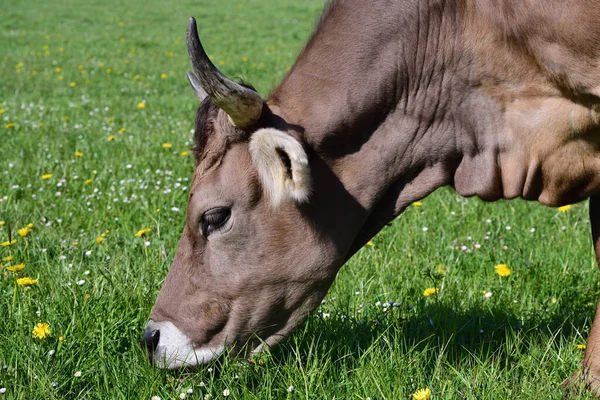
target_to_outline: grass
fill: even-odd
[[[432,389],[434,399],[561,398],[560,383],[579,367],[583,353],[575,346],[586,342],[600,287],[590,241],[587,205],[580,204],[565,212],[521,201],[485,204],[475,199],[464,199],[442,188],[396,220],[344,266],[321,308],[284,345],[260,358],[255,366],[224,358],[197,371],[171,372],[152,369],[138,343],[183,228],[188,186],[193,173],[191,156],[181,156],[189,147],[197,103],[184,75],[189,66],[184,40],[187,17],[196,15],[202,39],[214,61],[226,74],[252,82],[264,96],[281,79],[308,36],[323,4],[321,0],[297,2],[266,0],[223,2],[92,1],[68,0],[58,3],[23,1],[4,4],[0,29],[0,119],[0,221],[0,242],[16,239],[15,245],[0,248],[0,258],[15,257],[0,269],[0,388],[7,389],[0,399],[127,399],[174,398],[191,388],[188,398],[223,398],[227,389],[232,399],[403,399],[424,386]],[[32,337],[32,329],[38,322],[49,322],[52,332],[44,341]],[[15,279],[26,275],[40,280],[30,288],[17,286]],[[495,264],[509,264],[513,273],[503,278],[494,273]],[[16,231],[31,222],[35,226],[25,238]],[[6,266],[23,263],[27,266],[17,273],[7,271]],[[145,237],[134,237],[138,229],[153,227]],[[424,289],[438,287],[439,293],[424,297]],[[95,240],[105,234],[101,246]]]

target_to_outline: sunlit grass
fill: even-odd
[[[187,17],[197,16],[201,38],[213,60],[226,74],[252,82],[264,96],[283,77],[309,34],[323,1],[285,2],[266,0],[188,3],[69,1],[59,4],[26,1],[4,5],[0,37],[0,175],[0,245],[0,287],[0,388],[5,388],[4,398],[34,399],[179,398],[181,392],[190,398],[266,398],[404,399],[421,388],[430,388],[435,399],[562,398],[558,385],[578,367],[594,311],[599,290],[598,274],[592,253],[586,204],[559,211],[520,201],[485,204],[475,199],[463,199],[445,188],[416,204],[379,234],[343,268],[321,307],[285,345],[246,364],[225,358],[194,372],[169,372],[152,369],[138,343],[181,233],[193,163],[189,151],[196,101],[184,75],[189,68],[184,40]],[[48,324],[48,334],[33,336],[37,324]],[[511,273],[498,274],[495,266],[505,264]],[[27,277],[38,282],[19,286],[17,280]],[[30,223],[34,224],[23,237],[17,233]],[[23,264],[24,268],[14,272],[8,268]]]

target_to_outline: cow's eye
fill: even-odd
[[[203,235],[207,237],[212,233],[225,225],[225,224],[229,219],[232,211],[228,208],[221,207],[219,208],[214,208],[209,210],[202,215],[200,223],[200,227]]]

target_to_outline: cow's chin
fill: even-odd
[[[160,336],[158,344],[155,349],[152,356],[154,364],[157,368],[170,369],[177,369],[185,367],[190,367],[205,364],[219,357],[224,350],[224,346],[212,348],[206,347],[197,347],[193,345],[189,338],[169,321],[157,322],[150,321],[149,326],[160,331]]]

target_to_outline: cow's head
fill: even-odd
[[[344,227],[329,219],[312,203],[311,184],[311,161],[301,136],[286,128],[287,124],[263,102],[258,93],[248,86],[233,82],[218,71],[208,58],[199,41],[194,18],[188,24],[187,42],[193,69],[187,76],[201,102],[196,122],[196,171],[191,185],[185,227],[173,262],[154,307],[143,340],[156,366],[171,368],[208,362],[227,348],[254,350],[273,345],[291,333],[322,300],[345,256],[351,239],[343,246],[331,237],[331,231]]]

